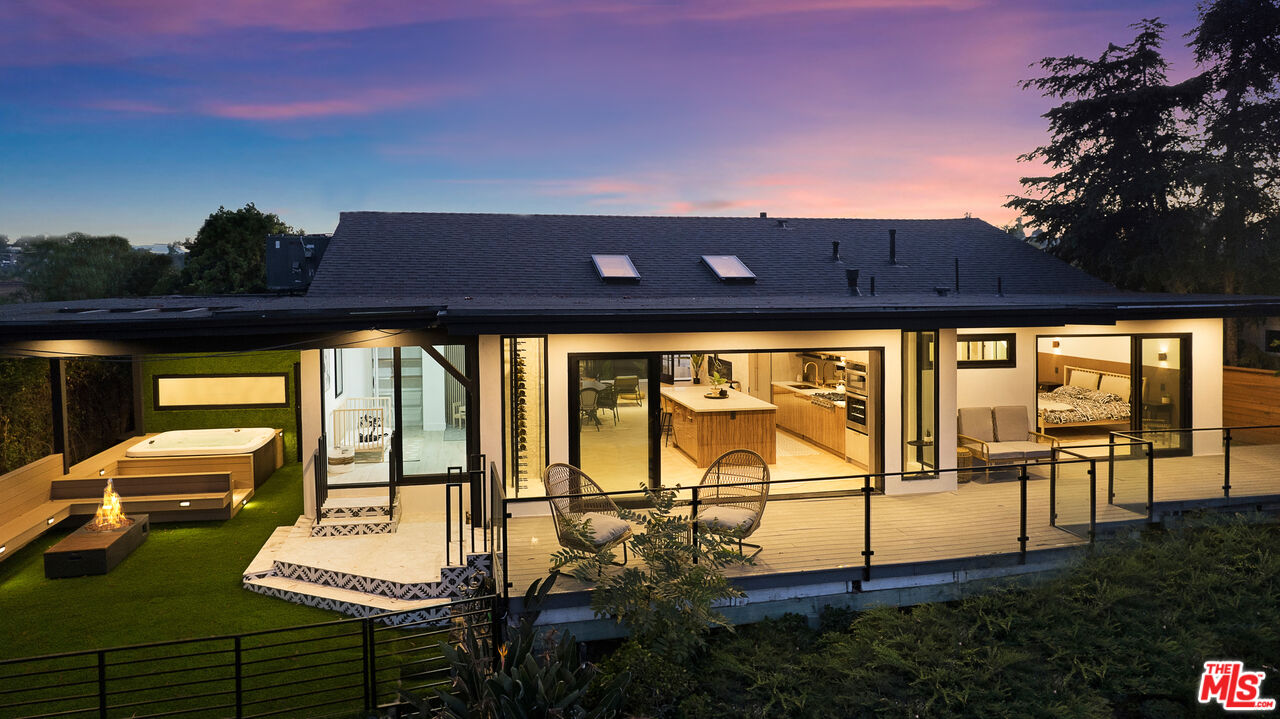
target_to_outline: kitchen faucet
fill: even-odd
[[[817,365],[813,361],[809,361],[804,364],[802,368],[802,378],[807,380],[808,374],[808,369],[811,365],[815,370],[815,378],[817,373]]]

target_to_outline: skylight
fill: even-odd
[[[591,257],[601,279],[607,281],[640,281],[640,275],[627,254],[593,254]]]
[[[702,259],[721,281],[728,282],[754,282],[756,277],[736,255],[703,255]]]

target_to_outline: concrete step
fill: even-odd
[[[366,617],[391,612],[413,612],[397,618],[388,623],[399,624],[427,619],[448,618],[449,604],[457,598],[417,600],[403,600],[280,577],[269,576],[245,579],[243,585],[247,590],[299,604],[340,612],[351,616]]]
[[[243,573],[244,578],[268,576],[273,573],[275,557],[280,548],[294,533],[295,525],[277,527]]]

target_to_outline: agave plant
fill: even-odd
[[[554,573],[545,579],[533,582],[525,595],[525,606],[533,609],[524,614],[506,642],[499,647],[496,666],[486,646],[486,640],[468,627],[460,646],[441,645],[441,651],[452,666],[454,680],[450,691],[436,690],[443,707],[436,716],[458,719],[542,719],[547,718],[608,719],[618,712],[630,674],[620,674],[598,693],[601,698],[589,707],[586,695],[598,673],[594,667],[580,660],[577,643],[570,632],[559,636],[552,630],[540,635],[534,626],[540,607],[558,575]],[[406,697],[407,701],[419,705],[415,698]]]

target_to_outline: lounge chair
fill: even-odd
[[[961,446],[968,448],[975,458],[981,460],[985,465],[1012,464],[1050,459],[1058,441],[1049,435],[1031,430],[1027,407],[1017,405],[992,408],[984,407],[959,408],[958,413],[958,440]]]
[[[542,476],[545,490],[553,514],[558,541],[562,547],[594,553],[609,549],[621,544],[623,548],[623,558],[619,566],[627,563],[626,541],[632,534],[631,525],[619,517],[619,508],[589,476],[577,468],[567,464],[555,463],[545,469]],[[589,525],[583,533],[573,531],[573,526],[581,527],[588,521]]]
[[[638,376],[619,376],[615,378],[614,386],[616,393],[618,399],[634,400],[638,406],[643,404],[644,394],[640,387],[640,381]]]
[[[738,537],[739,551],[745,546],[756,550],[752,555],[758,554],[762,546],[741,541],[750,536],[760,527],[769,492],[769,469],[764,459],[754,451],[739,449],[728,451],[713,461],[704,474],[698,489],[700,507],[693,521],[696,528],[708,527],[722,531],[736,530],[742,534]]]

